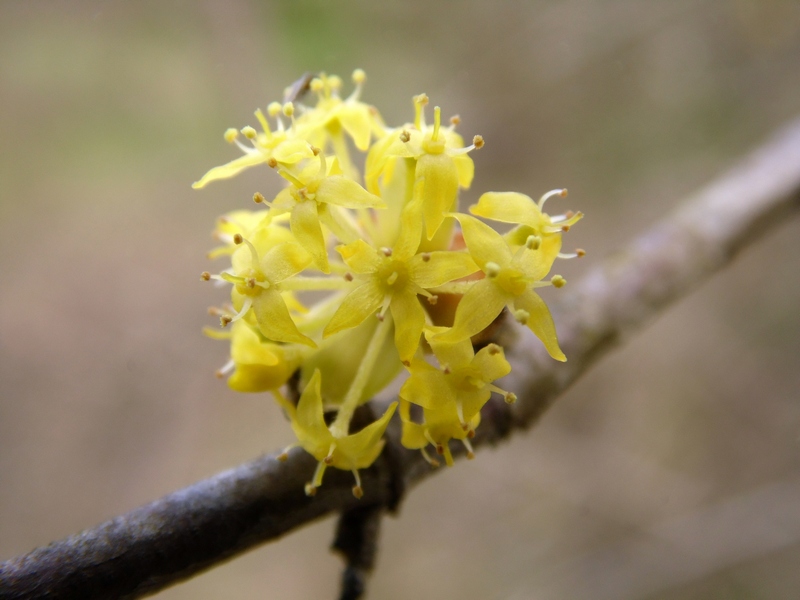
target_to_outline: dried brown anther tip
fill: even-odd
[[[275,169],[278,165],[278,161],[273,157],[270,157],[267,161],[267,165],[271,168]]]
[[[307,496],[311,496],[311,497],[315,496],[317,491],[317,487],[311,484],[307,484],[305,487],[305,492]]]
[[[409,367],[411,366],[411,362],[407,360],[403,360],[402,363],[405,367]]]
[[[333,461],[333,457],[329,455],[324,458],[323,461],[326,465],[328,465],[332,464]]]
[[[321,151],[321,149],[312,145],[311,144],[310,148],[314,156],[318,156]]]
[[[224,374],[225,375],[222,370],[216,370],[214,374],[217,379],[221,379],[224,378]]]
[[[229,316],[221,316],[220,321],[221,327],[225,327],[232,322],[233,319]]]
[[[379,320],[377,321],[383,322],[385,318],[385,315],[381,313],[377,313],[375,317]]]
[[[425,252],[421,254],[421,259],[422,257],[423,262],[429,262],[431,258],[431,254],[429,252]]]
[[[265,202],[265,198],[260,192],[256,192],[253,196],[253,201],[258,204],[263,203]]]
[[[233,240],[234,244],[239,245],[239,244],[243,243],[244,238],[243,237],[240,233],[236,233],[233,237]]]
[[[285,462],[288,458],[288,454],[287,452],[283,452],[276,457],[279,462]]]
[[[354,496],[358,499],[362,498],[364,494],[362,487],[358,485],[357,485],[352,488],[352,492]]]
[[[436,305],[438,301],[438,295],[433,295],[429,297],[428,296],[427,300],[430,305]]]
[[[407,130],[403,130],[400,135],[399,138],[401,142],[406,143],[410,141],[410,134]]]
[[[484,138],[480,135],[476,135],[473,139],[473,143],[476,149],[481,149],[485,144]]]
[[[345,273],[343,277],[345,280],[349,282],[353,281],[354,277],[353,276],[351,273],[347,272],[348,273]]]
[[[461,123],[461,119],[459,115],[454,115],[450,118],[449,122],[450,120],[451,125],[456,126],[460,124]]]
[[[468,451],[466,455],[466,457],[468,460],[472,460],[476,457],[475,456],[474,452],[470,451]]]
[[[205,271],[201,273],[201,280],[208,281],[211,279],[211,275],[209,272]]]
[[[467,434],[467,436],[469,439],[473,439],[475,437],[476,433],[474,429],[470,429]]]
[[[586,255],[586,251],[583,249],[579,248],[575,250],[576,255],[580,258]]]
[[[439,444],[437,444],[436,449],[437,454],[442,455],[444,455],[444,449],[443,445]]]

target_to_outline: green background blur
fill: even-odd
[[[239,155],[221,139],[225,128],[255,124],[252,111],[274,99],[305,70],[348,74],[361,66],[369,76],[364,96],[394,125],[412,118],[411,95],[425,91],[446,115],[460,113],[465,138],[480,132],[488,144],[475,155],[476,177],[465,203],[487,190],[516,190],[535,196],[557,186],[571,189],[562,207],[584,210],[588,217],[567,236],[567,247],[584,246],[590,254],[559,269],[570,280],[669,212],[678,201],[719,174],[783,123],[800,114],[800,4],[794,0],[479,2],[387,1],[195,2],[4,2],[0,9],[0,560],[94,524],[292,441],[290,429],[268,397],[233,394],[212,373],[226,361],[226,346],[201,336],[207,309],[224,295],[199,281],[216,215],[249,205],[252,192],[275,193],[279,179],[265,167],[196,192],[189,188],[207,169]],[[535,429],[427,481],[408,497],[398,518],[386,520],[370,598],[569,599],[798,598],[800,589],[800,222],[788,223],[689,298],[678,304],[569,391]],[[328,551],[334,524],[329,518],[157,596],[165,599],[272,598],[334,598],[341,562]]]

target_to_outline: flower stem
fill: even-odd
[[[350,422],[359,402],[392,324],[392,319],[387,318],[379,322],[375,330],[354,378],[338,412],[335,420],[329,428],[335,439],[348,436]]]

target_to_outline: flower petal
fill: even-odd
[[[480,373],[481,379],[487,383],[492,382],[505,376],[511,372],[511,366],[505,358],[503,348],[495,344],[490,344],[477,352],[470,366]]]
[[[356,182],[341,175],[332,175],[319,181],[315,194],[316,201],[349,208],[385,208],[385,204],[382,199],[366,190]]]
[[[390,306],[395,326],[395,344],[402,361],[407,361],[411,359],[419,346],[420,338],[425,322],[425,313],[415,293],[411,292],[396,293],[392,298]]]
[[[315,342],[300,332],[292,319],[280,292],[272,288],[261,291],[253,300],[252,308],[258,323],[261,333],[268,339],[281,342],[303,344],[316,348]]]
[[[409,268],[412,278],[416,284],[423,288],[435,287],[451,281],[465,277],[479,270],[478,266],[470,255],[464,252],[442,251],[435,251],[427,254],[427,261],[421,254],[413,257],[409,262]]]
[[[199,180],[191,185],[193,189],[200,189],[206,186],[209,182],[233,177],[245,169],[258,164],[265,163],[270,156],[254,151],[223,165],[212,168]]]
[[[445,214],[453,210],[456,206],[458,187],[458,172],[452,157],[444,153],[439,154],[423,154],[417,161],[415,174],[417,181],[424,181],[421,192],[422,198],[422,209],[425,217],[426,235],[428,239],[432,238],[445,218]]]
[[[303,248],[312,256],[315,266],[326,274],[331,273],[324,239],[317,212],[317,202],[312,200],[296,203],[291,214],[290,225],[292,233]]]
[[[346,102],[340,107],[338,117],[342,127],[352,138],[355,145],[360,151],[364,152],[369,149],[372,127],[368,106],[361,103],[355,103],[351,104]]]
[[[268,280],[273,284],[278,283],[304,270],[313,261],[308,252],[295,242],[285,242],[274,247],[265,254],[261,260],[261,267]]]
[[[509,265],[512,259],[512,253],[506,242],[500,234],[484,223],[475,218],[465,214],[455,214],[461,225],[463,237],[471,255],[480,268],[485,269],[486,262],[493,262],[502,267]]]
[[[402,399],[428,409],[440,408],[450,403],[454,403],[456,399],[456,393],[452,386],[448,385],[447,376],[441,371],[435,368],[423,360],[414,360],[411,366],[411,374],[399,391],[399,395]]]
[[[336,249],[344,261],[355,273],[360,274],[374,273],[380,266],[382,261],[377,251],[371,246],[364,241],[360,239],[352,243],[337,246]]]
[[[469,338],[489,326],[502,311],[509,299],[490,279],[482,279],[473,284],[461,299],[456,310],[453,327],[445,332],[437,335],[434,339],[442,343],[455,342]]]
[[[291,424],[301,446],[318,460],[322,460],[328,453],[330,445],[334,439],[325,423],[323,409],[321,393],[321,375],[316,371],[301,395],[295,414],[291,420]]]
[[[384,293],[371,279],[355,289],[346,296],[326,327],[323,332],[323,337],[327,337],[345,329],[357,326],[374,313],[381,307],[384,299]]]
[[[337,447],[333,457],[333,466],[347,470],[369,468],[382,451],[385,442],[382,438],[390,420],[394,413],[398,403],[393,401],[380,418],[356,433],[336,440]]]
[[[458,173],[458,182],[461,188],[468,189],[472,182],[474,175],[474,163],[471,157],[465,154],[453,157]]]
[[[550,311],[542,299],[533,290],[529,289],[513,300],[515,310],[522,309],[529,313],[527,324],[528,328],[542,341],[551,357],[562,362],[567,361],[566,357],[559,347],[555,326]]]
[[[469,210],[474,215],[502,222],[528,225],[540,231],[543,224],[542,214],[536,202],[528,196],[520,193],[512,192],[487,192],[482,195],[476,205],[471,206]]]

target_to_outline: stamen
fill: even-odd
[[[276,101],[272,101],[267,107],[267,111],[269,116],[276,119],[281,112],[282,110],[282,105]]]
[[[551,279],[550,281],[554,287],[559,288],[563,287],[568,282],[560,275],[554,275]]]
[[[484,138],[480,135],[475,135],[473,138],[473,144],[476,150],[477,149],[481,149],[485,144]]]
[[[337,444],[333,443],[332,443],[329,448],[329,452],[323,460],[326,465],[331,465],[333,461],[333,454],[335,450]]]
[[[267,161],[267,165],[271,168],[275,169],[278,165],[278,161],[273,157],[270,157]]]
[[[352,274],[349,272],[348,272],[344,274],[343,278],[348,282],[352,282],[354,278]]]
[[[253,201],[258,204],[265,203],[266,201],[265,197],[259,192],[255,192],[253,196]]]
[[[530,235],[526,240],[525,245],[527,249],[534,250],[538,250],[541,244],[541,237],[534,235]]]
[[[577,248],[575,252],[578,258],[579,257],[580,258],[585,256],[586,255],[586,251],[584,249],[578,248]]]
[[[227,325],[240,319],[248,312],[252,304],[253,298],[250,296],[245,296],[243,303],[242,309],[232,317],[229,315],[224,315],[220,317],[220,322],[222,327],[226,327]]]
[[[565,188],[560,189],[556,189],[546,193],[540,198],[538,202],[538,206],[540,210],[543,208],[545,202],[550,198],[554,196],[567,197],[569,191]]]
[[[352,76],[352,81],[357,85],[363,84],[366,80],[366,74],[364,70],[360,68],[358,68],[353,71]]]
[[[452,115],[454,116],[450,117],[449,121],[452,127],[453,128],[457,127],[461,122],[461,119],[459,115]]]
[[[464,439],[462,440],[461,440],[463,444],[467,450],[467,452],[466,456],[468,460],[471,460],[475,458],[475,456],[473,448],[471,444],[468,439]]]
[[[234,361],[232,359],[227,362],[219,369],[215,372],[215,376],[220,379],[229,373],[234,369],[235,365]]]
[[[421,254],[421,258],[423,262],[429,262],[431,258],[431,254],[429,252],[425,252]]]
[[[421,448],[420,451],[424,458],[431,466],[435,468],[440,466],[440,462],[430,456],[425,448]]]
[[[428,104],[428,99],[427,95],[423,93],[414,97],[413,100],[415,107],[415,117],[414,124],[416,129],[420,131],[425,127],[424,106]]]
[[[352,492],[354,496],[358,499],[362,498],[364,494],[359,473],[357,469],[353,469],[352,472],[356,481],[356,485],[352,488]]]
[[[408,143],[410,140],[410,134],[408,131],[404,130],[400,133],[399,139],[404,143]]]
[[[234,235],[234,242],[237,246],[243,243],[249,248],[251,254],[251,258],[255,266],[259,264],[259,257],[258,252],[253,244],[248,240],[244,238],[241,234],[238,233]]]
[[[428,303],[433,306],[437,304],[439,298],[438,295],[432,295],[427,298]]]
[[[387,258],[392,256],[392,249],[387,247],[382,247],[381,249],[380,247],[380,252]]]
[[[224,134],[224,140],[232,145],[238,136],[239,132],[234,128],[228,128]]]
[[[243,128],[242,127],[241,132],[247,139],[252,140],[256,139],[257,135],[257,134],[256,130],[252,127],[251,126],[247,126]]]
[[[205,281],[209,281],[211,278],[211,274],[207,271],[205,271],[201,273],[201,280]]]

